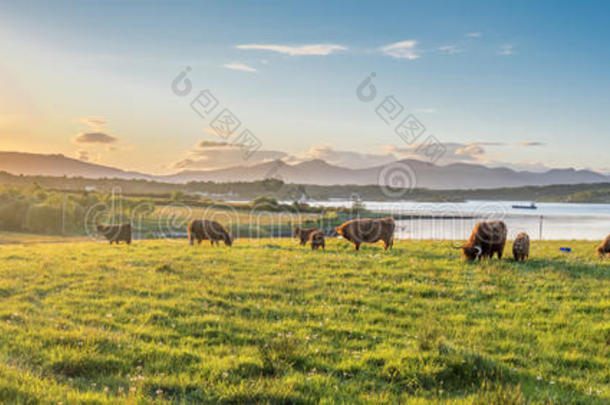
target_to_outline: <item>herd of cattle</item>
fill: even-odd
[[[502,221],[484,221],[476,224],[467,242],[454,248],[461,250],[464,258],[469,261],[491,258],[496,254],[498,259],[502,259],[508,232],[506,224]],[[395,223],[393,218],[362,218],[350,220],[335,228],[334,233],[353,243],[357,252],[362,244],[383,241],[385,251],[392,248],[394,239]],[[228,246],[232,245],[233,237],[220,223],[210,220],[191,220],[188,225],[187,231],[190,244],[193,245],[196,240],[198,244],[205,240],[209,240],[212,245],[218,245],[221,240]],[[122,242],[131,243],[132,237],[131,224],[111,225],[102,224],[97,226],[98,233],[102,235],[112,244]],[[310,244],[313,251],[319,248],[325,249],[325,234],[317,228],[303,228],[295,227],[294,236],[299,239],[301,245]],[[530,250],[530,239],[526,232],[518,234],[513,244],[513,256],[516,261],[524,261],[529,258]],[[597,255],[601,258],[610,253],[610,234],[597,249]]]

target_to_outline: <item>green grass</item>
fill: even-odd
[[[535,242],[530,261],[521,265],[508,260],[477,264],[463,263],[449,242],[399,241],[392,252],[384,252],[380,246],[367,246],[358,254],[343,240],[329,240],[325,252],[298,247],[295,240],[237,240],[233,248],[189,247],[185,241],[136,241],[131,247],[92,242],[0,246],[0,403],[245,403],[454,403],[458,404],[563,403],[610,403],[610,265],[594,258],[594,242]],[[575,251],[562,255],[557,248],[568,244]]]

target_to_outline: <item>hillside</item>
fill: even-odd
[[[152,177],[141,173],[126,171],[106,166],[95,164],[67,157],[61,154],[49,155],[15,152],[0,152],[0,171],[4,171],[10,173],[20,175],[33,175],[64,176],[94,178],[110,178],[133,179],[141,179],[150,178]]]
[[[480,165],[459,163],[441,166],[416,160],[401,160],[394,165],[398,168],[408,166],[412,172],[411,180],[416,187],[436,190],[536,186],[563,184],[597,183],[610,181],[610,177],[591,171],[570,169],[555,169],[540,173],[524,171],[516,171],[506,168],[491,168]],[[194,171],[185,171],[160,178],[167,181],[174,182],[202,181],[229,182],[241,181],[248,182],[264,180],[266,178],[277,178],[287,183],[314,185],[377,185],[383,177],[385,165],[363,169],[352,169],[330,165],[322,160],[313,160],[293,165],[278,161],[246,167],[238,167],[216,170]],[[399,169],[398,176],[406,178],[411,175]]]
[[[278,180],[227,183],[205,182],[191,182],[186,184],[162,182],[147,180],[70,178],[43,176],[18,176],[0,172],[0,185],[9,185],[31,187],[38,185],[47,189],[83,193],[87,190],[93,190],[100,193],[120,192],[124,195],[169,198],[172,193],[185,193],[201,198],[208,198],[220,200],[244,200],[249,201],[263,195],[286,201],[298,200],[304,196],[313,200],[343,199],[349,201],[357,196],[366,201],[410,200],[414,201],[453,202],[469,200],[492,200],[603,203],[610,203],[610,183],[515,187],[511,188],[457,190],[434,190],[418,188],[398,194],[394,199],[384,193],[379,186],[328,186],[297,184],[286,184]]]
[[[95,242],[58,244],[0,246],[0,397],[7,403],[62,403],[129,404],[137,403],[274,404],[360,403],[545,404],[602,404],[610,402],[607,380],[610,364],[607,315],[610,286],[610,267],[593,257],[593,243],[571,242],[574,252],[567,256],[557,251],[561,243],[535,242],[530,262],[520,265],[508,260],[479,264],[463,264],[449,243],[397,241],[393,251],[383,252],[380,246],[367,246],[358,254],[344,241],[332,239],[324,252],[298,247],[295,240],[237,240],[232,248],[189,247],[185,241],[138,241],[130,247]]]
[[[385,184],[392,184],[388,172],[388,167],[397,168],[397,171],[390,171],[413,187],[437,190],[474,189],[486,189],[563,184],[578,184],[610,182],[610,177],[593,171],[571,169],[555,169],[544,172],[515,171],[508,168],[492,168],[480,165],[463,163],[440,166],[416,160],[402,160],[390,165],[358,169],[335,166],[318,159],[291,165],[279,160],[248,166],[240,166],[213,170],[183,171],[169,175],[157,176],[123,170],[81,161],[61,155],[45,155],[11,152],[0,152],[0,171],[21,175],[63,176],[93,178],[141,179],[170,183],[206,182],[229,183],[262,181],[268,179],[278,179],[287,184],[296,184],[330,186],[345,185],[366,186]]]

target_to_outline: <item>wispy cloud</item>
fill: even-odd
[[[527,147],[540,146],[545,146],[546,144],[546,143],[534,141],[523,141],[521,142],[517,142],[517,146]]]
[[[380,50],[385,54],[392,57],[400,59],[404,59],[413,60],[418,59],[420,55],[416,48],[418,43],[416,40],[407,40],[393,43],[381,47]]]
[[[465,34],[465,37],[470,38],[479,38],[483,35],[482,34],[481,32],[470,32]]]
[[[117,142],[119,140],[117,137],[100,132],[89,132],[87,133],[82,133],[78,134],[74,140],[76,143],[99,144],[108,144]]]
[[[446,46],[441,46],[436,49],[441,53],[447,54],[451,55],[461,53],[464,51],[462,48],[457,45],[444,45]]]
[[[226,68],[232,70],[242,71],[246,72],[253,73],[257,72],[258,70],[250,66],[244,64],[238,63],[229,63],[222,66]]]
[[[335,44],[311,44],[298,46],[294,46],[271,44],[246,44],[242,45],[237,45],[235,48],[245,50],[258,50],[275,52],[292,56],[306,55],[309,56],[313,55],[316,56],[325,56],[337,51],[347,50],[347,47]]]
[[[88,126],[93,127],[101,127],[105,125],[107,121],[102,117],[84,117],[86,118],[82,118],[78,119],[78,121]]]
[[[510,44],[505,44],[500,47],[499,52],[500,55],[507,56],[513,55],[515,53],[514,48],[514,46]]]

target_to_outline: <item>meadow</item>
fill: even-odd
[[[329,239],[326,251],[312,251],[289,239],[237,239],[233,247],[188,246],[185,240],[135,241],[133,245],[112,246],[98,241],[10,244],[0,245],[0,403],[14,404],[60,403],[67,404],[223,403],[230,404],[390,403],[505,404],[606,404],[610,402],[610,260],[602,263],[594,257],[595,242],[533,242],[532,259],[523,265],[509,259],[472,264],[462,262],[450,241],[397,241],[392,251],[384,252],[380,245],[364,247],[358,254],[345,240]],[[572,253],[559,252],[560,245],[573,247]]]

